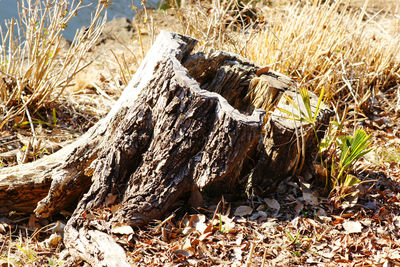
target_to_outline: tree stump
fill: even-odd
[[[333,116],[333,111],[323,104],[321,106],[313,128],[311,124],[296,119],[301,118],[301,113],[306,114],[306,110],[300,94],[294,91],[289,90],[284,92],[281,99],[277,105],[278,109],[273,110],[270,114],[267,122],[264,127],[264,135],[262,140],[259,144],[255,158],[258,160],[256,165],[250,173],[248,182],[251,186],[258,194],[262,194],[273,191],[278,183],[287,177],[297,174],[301,174],[304,169],[309,170],[313,168],[313,163],[318,152],[318,140],[322,140],[329,125],[330,118]],[[310,98],[311,109],[314,113],[317,108],[319,98],[313,93],[309,92]],[[292,104],[288,103],[287,97],[297,104],[299,109],[295,109]],[[287,111],[292,114],[286,113]]]
[[[208,55],[202,53],[190,54],[196,43],[195,39],[168,32],[161,32],[135,75],[109,114],[75,142],[55,153],[35,162],[0,170],[0,212],[16,211],[35,212],[38,217],[48,217],[63,210],[72,209],[73,213],[65,228],[64,243],[74,259],[80,259],[97,266],[111,266],[128,264],[124,251],[111,237],[111,228],[120,223],[138,226],[165,215],[176,200],[203,192],[218,194],[241,191],[246,185],[265,186],[266,178],[285,176],[295,167],[292,162],[300,160],[290,155],[297,140],[293,135],[298,126],[288,120],[282,123],[280,116],[273,113],[264,129],[265,111],[257,108],[249,95],[254,79],[258,78],[259,67],[239,56],[219,51]],[[295,90],[295,84],[288,78],[273,72],[267,72],[265,77],[266,85],[271,91],[269,103],[277,103],[280,94],[285,91]],[[324,106],[318,129],[323,133],[324,124],[329,118],[329,109]],[[307,142],[311,147],[316,143],[308,128],[302,134],[308,134]]]

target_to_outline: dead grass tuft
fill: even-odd
[[[15,117],[24,113],[29,117],[29,111],[33,112],[46,105],[55,101],[69,84],[73,77],[86,66],[81,64],[86,53],[96,41],[105,22],[105,17],[101,18],[101,14],[107,4],[99,4],[92,21],[88,28],[77,33],[67,52],[61,54],[63,41],[62,34],[68,23],[81,7],[82,1],[70,3],[64,0],[53,2],[48,0],[44,2],[30,0],[28,1],[18,1],[19,7],[19,21],[13,18],[7,25],[6,33],[1,32],[0,60],[0,105],[3,115],[0,116],[0,128]]]
[[[287,1],[272,1],[273,7],[268,6],[262,1],[244,1],[226,0],[222,1],[198,2],[193,5],[174,9],[182,27],[182,33],[195,37],[200,40],[199,50],[220,49],[237,53],[261,65],[296,79],[300,85],[318,94],[324,86],[329,100],[341,113],[350,103],[357,112],[368,114],[375,96],[381,91],[399,92],[400,74],[400,48],[398,44],[400,40],[400,19],[397,9],[390,8],[392,4],[373,1]],[[253,99],[257,102],[265,92],[260,91]]]
[[[293,4],[283,7],[279,10],[266,8],[264,10],[265,18],[276,18],[268,21],[266,27],[247,45],[243,55],[261,65],[266,65],[277,71],[298,79],[300,84],[317,93],[324,87],[328,97],[336,106],[342,107],[350,103],[359,111],[367,114],[369,106],[368,101],[380,91],[399,90],[398,85],[400,81],[399,47],[400,33],[398,26],[399,19],[387,13],[372,13],[368,10],[366,5],[359,9],[354,9],[345,1],[336,1],[332,4],[327,3],[323,4],[318,3],[301,5]],[[389,22],[385,20],[388,16],[392,16]],[[382,25],[382,21],[391,25]]]

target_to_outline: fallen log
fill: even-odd
[[[116,261],[123,265],[127,260],[123,250],[110,236],[112,227],[118,223],[138,226],[165,215],[178,199],[198,196],[192,205],[199,205],[199,196],[203,193],[221,194],[228,192],[239,192],[250,186],[266,187],[266,181],[286,175],[296,167],[292,160],[299,162],[297,141],[293,134],[301,127],[305,132],[310,148],[315,145],[315,138],[304,124],[293,124],[293,120],[288,119],[283,123],[280,115],[271,115],[266,125],[266,113],[259,106],[270,109],[277,104],[283,92],[290,93],[296,98],[294,82],[282,75],[269,71],[260,74],[258,66],[236,55],[218,51],[209,55],[201,53],[190,54],[196,43],[195,39],[162,31],[135,75],[109,114],[76,141],[52,155],[31,163],[0,170],[0,212],[16,211],[33,212],[39,217],[48,217],[63,210],[74,210],[65,228],[64,243],[74,259],[83,260],[93,265],[112,266]],[[330,115],[328,107],[324,106],[318,124],[318,131],[323,133]],[[259,103],[252,98],[251,91],[260,89],[261,84],[268,96]],[[282,137],[290,138],[291,142],[282,143]]]

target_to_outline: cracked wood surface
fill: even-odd
[[[219,94],[201,89],[198,82],[189,75],[187,70],[182,64],[195,44],[193,39],[169,33],[163,31],[158,38],[139,69],[121,97],[119,109],[110,111],[109,131],[115,130],[107,139],[107,143],[93,164],[93,183],[88,191],[80,201],[66,227],[64,241],[74,257],[83,259],[91,264],[104,265],[109,264],[84,248],[96,246],[99,253],[104,249],[97,245],[96,238],[85,233],[80,229],[110,229],[112,223],[122,222],[132,225],[140,225],[156,218],[160,218],[177,199],[194,190],[203,189],[215,182],[222,180],[233,183],[237,180],[248,148],[258,141],[262,126],[264,111],[257,110],[247,116],[236,110]],[[94,224],[93,220],[87,220],[85,216],[88,210],[96,210],[104,206],[109,195],[117,196],[113,204],[118,205],[118,209],[109,221],[99,220]]]
[[[65,229],[64,242],[73,259],[82,260],[97,266],[113,266],[115,261],[126,263],[127,259],[117,243],[109,236],[112,225],[118,222],[130,225],[140,225],[166,214],[171,206],[181,198],[188,198],[191,192],[205,192],[215,194],[239,191],[244,177],[250,185],[264,186],[271,173],[291,169],[292,160],[284,161],[294,143],[282,143],[281,135],[292,140],[296,127],[290,124],[283,126],[278,115],[271,114],[264,136],[263,131],[265,112],[256,108],[261,104],[254,105],[249,91],[254,83],[259,88],[274,90],[265,101],[278,101],[277,92],[284,92],[294,87],[294,83],[285,76],[268,71],[262,80],[257,74],[258,66],[236,55],[218,51],[208,56],[202,53],[190,54],[196,43],[195,39],[168,32],[161,32],[140,67],[114,107],[105,118],[101,120],[79,139],[56,153],[35,162],[0,170],[0,212],[14,211],[35,212],[38,217],[47,217],[64,209],[74,208],[74,212]],[[106,218],[95,214],[114,206],[112,215]],[[280,124],[278,132],[271,126]],[[307,141],[313,142],[312,137]]]

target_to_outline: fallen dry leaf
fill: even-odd
[[[7,232],[6,229],[5,224],[0,223],[0,234],[5,234]]]
[[[253,210],[250,206],[239,206],[235,211],[234,215],[237,216],[246,216],[251,214]]]
[[[191,195],[189,199],[189,205],[195,208],[201,207],[202,206],[204,202],[203,197],[199,190],[198,189],[191,191]]]
[[[314,206],[319,204],[319,202],[318,197],[317,197],[311,192],[303,192],[303,198],[306,204],[312,205]]]
[[[356,221],[347,221],[343,223],[343,226],[346,232],[350,234],[353,233],[360,233],[362,230],[362,226],[360,222]]]
[[[189,238],[187,238],[184,243],[185,244],[179,245],[177,249],[175,249],[171,252],[178,256],[190,257],[194,255],[195,251],[196,250],[192,247],[191,242]]]
[[[29,222],[28,223],[29,227],[33,229],[38,228],[41,226],[36,222],[38,222],[38,218],[36,218],[35,214],[31,214],[29,218]]]
[[[235,227],[236,225],[233,219],[234,218],[229,218],[229,217],[225,215],[221,215],[220,218],[220,219],[222,223],[222,228],[221,230],[225,232],[231,233],[236,232]]]
[[[54,233],[50,236],[50,237],[43,241],[43,244],[47,247],[57,247],[59,243],[60,243],[62,239],[61,235]]]
[[[264,200],[267,205],[271,208],[276,210],[276,213],[278,213],[280,209],[280,205],[279,202],[274,199],[266,198]]]
[[[398,215],[393,218],[393,223],[395,227],[399,228],[400,226],[400,215],[399,217]]]
[[[206,216],[202,214],[193,214],[195,215],[191,215],[187,218],[185,218],[184,223],[186,227],[190,227],[193,228],[199,232],[199,233],[204,234],[207,227],[207,224],[205,223],[206,219]]]
[[[302,202],[297,200],[296,202],[295,211],[295,216],[298,216],[302,210],[303,210],[304,206]]]
[[[120,223],[116,223],[118,224],[113,225],[111,231],[112,233],[117,234],[124,235],[133,234],[134,232],[131,226],[124,224]]]
[[[212,233],[213,232],[209,232],[205,233],[200,236],[199,236],[198,240],[201,241],[203,241],[209,237]]]

